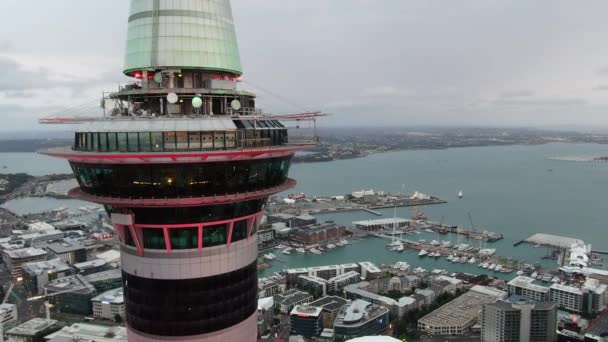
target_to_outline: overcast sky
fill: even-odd
[[[608,127],[608,0],[576,2],[564,0],[509,1],[487,0],[441,1],[428,0],[232,0],[244,71],[245,87],[257,90],[260,104],[267,112],[280,113],[318,109],[336,115],[325,122],[328,126],[381,125],[483,125],[589,127],[594,125]],[[36,128],[36,119],[59,110],[96,102],[103,90],[113,90],[126,79],[121,76],[129,0],[1,0],[0,5],[0,114],[4,118],[0,130]]]

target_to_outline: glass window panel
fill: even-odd
[[[128,151],[127,144],[127,134],[125,133],[117,133],[118,147],[118,151],[122,152],[126,152]]]
[[[176,133],[174,132],[165,132],[163,133],[164,141],[164,149],[168,151],[177,149],[176,148]]]
[[[86,150],[90,151],[91,149],[92,151],[92,133],[87,133]]]
[[[217,225],[215,226],[209,226],[203,228],[203,248],[210,247],[221,245],[225,245],[227,242],[227,225]]]
[[[108,149],[107,142],[108,144],[107,137],[107,133],[99,133],[99,150],[103,152],[109,151],[108,150]]]
[[[223,132],[215,132],[214,135],[214,149],[224,149],[225,147],[225,137]]]
[[[125,226],[124,228],[125,240],[125,244],[131,246],[135,247],[134,239],[133,238],[131,234],[131,232],[129,228]]]
[[[131,152],[138,152],[139,150],[138,133],[129,132],[127,136],[128,138],[128,151]]]
[[[188,132],[176,132],[177,145],[177,149],[182,150],[188,149]]]
[[[231,242],[234,242],[246,239],[247,237],[247,230],[248,230],[247,226],[247,222],[248,221],[244,220],[235,223],[233,229],[232,237]]]
[[[143,236],[143,243],[145,249],[166,249],[166,247],[163,229],[156,229],[142,228]]]
[[[171,243],[171,248],[179,250],[180,249],[194,249],[198,248],[198,228],[184,228],[180,229],[170,229],[169,232]]]
[[[152,150],[150,134],[149,132],[141,132],[143,133],[139,133],[139,151],[148,152]]]
[[[190,149],[199,150],[201,149],[201,137],[200,132],[191,132],[188,134],[189,138],[189,147]]]
[[[152,151],[156,151],[155,152],[164,150],[163,145],[163,133],[161,132],[152,132],[151,135],[151,143]]]
[[[117,134],[115,133],[109,133],[107,134],[108,138],[108,151],[117,151]]]

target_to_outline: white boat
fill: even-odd
[[[303,248],[296,248],[296,250],[295,248],[296,252],[301,253],[305,253],[305,249]]]
[[[292,248],[287,248],[283,250],[282,249],[281,253],[287,255],[291,255],[291,252]]]
[[[464,257],[461,257],[459,262],[462,264],[467,263],[468,259],[467,258],[463,256]]]
[[[480,262],[477,266],[481,268],[483,267],[483,261],[481,264]]]
[[[435,240],[433,240],[429,243],[434,246],[439,246],[441,243]]]
[[[534,272],[529,276],[532,278],[536,279],[538,275],[538,274],[536,271]]]
[[[469,264],[473,264],[476,263],[476,260],[473,256],[468,262]]]
[[[442,273],[444,271],[440,269],[434,269],[431,273],[435,275],[438,275]]]
[[[437,258],[442,256],[441,253],[437,252],[436,251],[434,257]]]
[[[269,260],[273,260],[277,257],[273,254],[271,253],[267,253],[269,254],[265,254],[264,257],[263,255],[264,259]]]
[[[464,194],[462,190],[461,189],[458,193],[458,198],[461,199],[463,198]]]
[[[494,270],[496,267],[496,265],[494,264],[490,264],[488,268],[490,270]]]
[[[328,249],[332,249],[336,248],[336,245],[332,244],[328,244],[327,247]]]
[[[520,270],[515,273],[519,276],[520,276],[524,274],[525,273],[521,270]]]
[[[428,228],[426,228],[425,231],[429,233],[436,233],[434,231]]]
[[[543,276],[542,279],[542,280],[546,282],[550,282],[552,280],[552,276],[549,274],[547,274]]]
[[[502,270],[502,266],[500,265],[496,265],[495,270],[497,272],[501,272]]]
[[[460,262],[460,258],[458,257],[454,257],[452,260],[453,263],[458,263]]]
[[[557,276],[553,277],[553,279],[552,277],[551,282],[556,283],[558,283],[562,280]]]
[[[442,246],[446,248],[450,248],[452,244],[450,241],[442,241]]]
[[[489,268],[490,264],[486,262],[485,262],[482,264],[482,268],[487,269]]]
[[[426,271],[427,270],[421,267],[419,267],[415,269],[414,272],[415,273],[419,274],[421,273],[425,273]]]
[[[311,248],[313,249],[310,249],[310,252],[317,255],[321,255],[322,253],[322,252],[315,248]]]
[[[454,256],[450,254],[447,258],[448,261],[452,261],[454,258]]]
[[[420,251],[418,255],[421,257],[423,257],[429,254],[428,253],[427,251],[423,249],[423,250]]]
[[[395,250],[398,252],[403,252],[405,248],[404,248],[403,244],[400,244]]]
[[[428,241],[424,239],[420,239],[419,242],[421,243],[425,243]]]

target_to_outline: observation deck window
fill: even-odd
[[[243,240],[247,238],[248,230],[248,225],[246,220],[244,221],[240,221],[235,223],[234,225],[231,242],[235,242]]]
[[[203,232],[203,247],[211,247],[215,246],[224,245],[227,243],[228,228],[226,224],[212,226],[208,227],[204,227]]]
[[[142,234],[143,232],[143,245],[145,249],[165,250],[166,246],[164,234],[163,229],[143,229]]]
[[[131,152],[135,152],[139,151],[138,133],[129,133],[127,134],[128,144],[128,151]]]
[[[152,151],[157,152],[163,151],[164,150],[164,146],[163,133],[161,132],[152,132],[151,135],[151,143]]]
[[[126,152],[128,151],[128,147],[127,134],[125,133],[117,133],[118,149],[121,152]]]
[[[198,228],[194,227],[192,228],[169,229],[169,233],[171,244],[171,248],[177,250],[194,249],[198,248]]]

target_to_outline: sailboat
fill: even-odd
[[[462,199],[464,195],[463,191],[461,189],[458,193],[459,200],[460,199]]]

